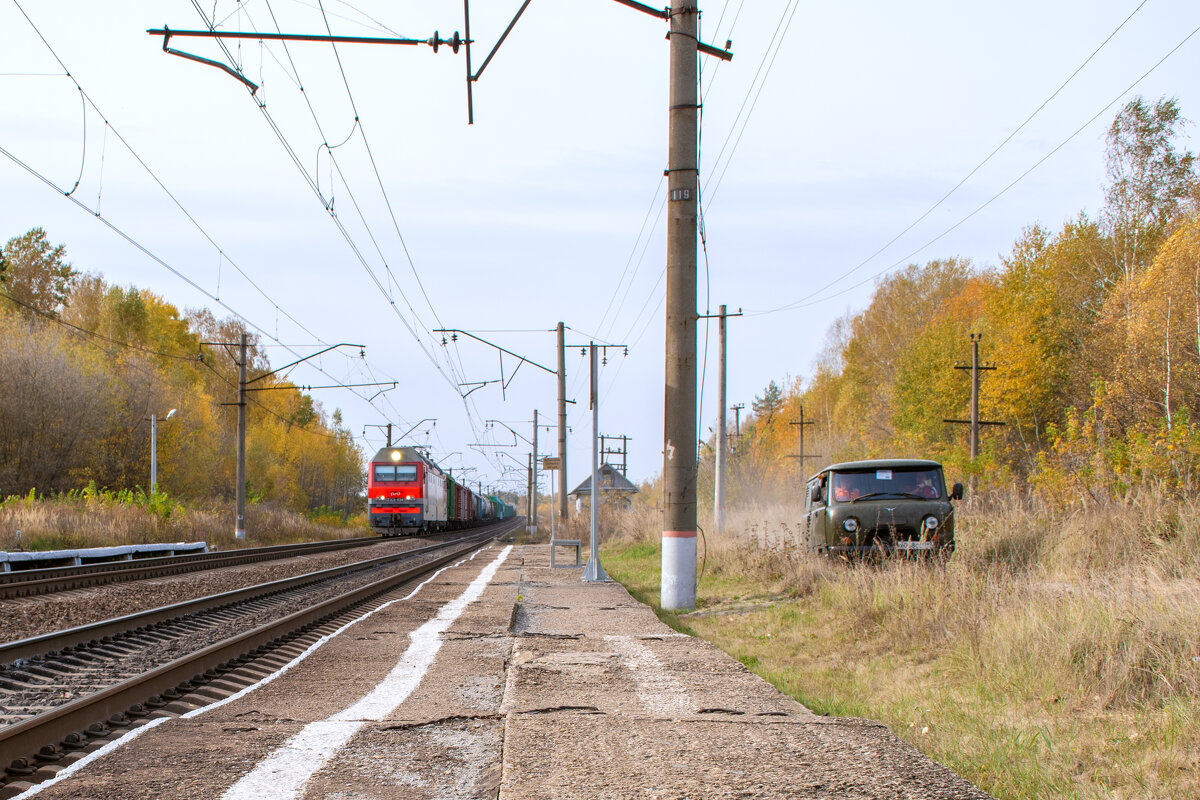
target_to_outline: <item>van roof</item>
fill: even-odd
[[[855,471],[877,469],[932,468],[941,468],[941,464],[936,461],[921,459],[876,459],[838,463],[828,466],[810,476],[809,481],[826,472],[843,471]]]

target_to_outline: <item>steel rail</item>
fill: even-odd
[[[336,597],[178,659],[140,676],[9,726],[0,729],[0,764],[5,765],[16,759],[30,755],[48,743],[58,742],[69,734],[83,730],[93,723],[104,720],[211,670],[217,671],[235,669],[228,663],[257,648],[277,644],[286,636],[309,629],[324,620],[414,579],[482,546],[484,541],[478,540],[457,548],[434,560]],[[502,531],[488,531],[486,539],[495,539],[512,529],[507,525]]]
[[[6,664],[149,626],[167,620],[203,612],[253,598],[271,595],[332,578],[434,551],[456,543],[449,542],[436,544],[266,583],[229,591],[64,630],[0,644],[0,664]],[[493,535],[492,531],[480,531],[489,535]]]
[[[65,566],[13,571],[0,573],[0,599],[30,596],[117,582],[145,579],[311,554],[360,547],[383,542],[379,536],[250,548],[237,550],[155,557],[122,561],[109,561],[77,566]]]

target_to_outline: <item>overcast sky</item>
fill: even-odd
[[[570,485],[583,480],[591,462],[586,362],[577,346],[592,340],[622,344],[602,370],[601,432],[629,436],[630,478],[644,480],[661,471],[667,66],[666,22],[610,0],[534,1],[474,87],[475,125],[467,126],[464,53],[404,46],[228,42],[228,55],[210,40],[173,38],[172,48],[238,65],[258,94],[219,69],[166,54],[147,28],[254,30],[367,36],[446,37],[464,29],[461,3],[354,1],[282,0],[121,2],[0,1],[0,240],[41,225],[79,270],[152,291],[178,306],[241,316],[264,338],[276,367],[340,341],[367,345],[321,358],[291,373],[301,385],[398,381],[397,389],[313,390],[326,410],[340,409],[368,456],[384,443],[378,424],[392,423],[469,479],[496,485],[504,468],[524,465],[529,448],[471,447],[515,441],[493,418],[529,437],[533,408],[554,423],[554,376],[504,357],[505,389],[488,382],[462,400],[457,384],[499,380],[502,362],[493,348],[465,339],[444,348],[436,328],[461,328],[553,368],[555,323],[569,325]],[[1200,119],[1200,5],[1192,0],[945,1],[812,3],[807,0],[713,0],[703,9],[702,40],[719,45],[732,38],[733,62],[703,57],[702,172],[707,258],[700,261],[698,312],[747,311],[729,324],[729,401],[749,405],[769,382],[808,376],[831,322],[868,304],[875,277],[905,265],[956,255],[994,267],[1028,224],[1051,227],[1102,205],[1104,130],[1132,95],[1178,97],[1185,116]],[[476,70],[521,3],[477,0],[470,10]],[[699,437],[715,426],[716,324],[711,325]],[[542,430],[540,452],[554,455],[555,435]],[[1200,150],[1194,125],[1184,144]]]

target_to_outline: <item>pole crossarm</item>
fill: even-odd
[[[484,60],[480,67],[474,74],[469,76],[469,80],[473,82],[478,80],[496,53],[527,8],[531,0],[525,0],[498,40]]]
[[[426,422],[432,422],[434,427],[436,426],[437,418],[425,418],[414,424],[404,433],[395,438],[398,443],[411,433],[419,426]]]
[[[251,94],[255,95],[259,86],[244,76],[242,72],[222,62],[175,49],[168,46],[169,36],[165,36],[163,46],[163,51],[168,54],[219,68],[241,82],[250,89]]]
[[[344,346],[358,347],[361,351],[365,351],[365,345],[348,343],[339,343],[325,348],[317,352],[252,379],[245,382],[248,384],[253,383],[275,374],[334,349]],[[381,384],[363,384],[366,385],[383,385]]]
[[[988,425],[997,426],[1003,426],[1007,424],[1005,422],[989,421],[977,420],[973,424],[971,420],[943,419],[943,423],[964,424],[970,425],[975,424],[982,426]]]
[[[672,12],[671,8],[658,9],[633,0],[615,0],[617,2],[639,11],[664,20],[670,20]],[[733,57],[731,50],[732,44],[731,40],[727,40],[724,50],[704,43],[696,39],[697,51],[717,57],[725,61],[731,61]],[[674,32],[678,35],[686,35],[690,38],[695,38],[690,35]],[[669,32],[667,36],[668,40],[673,34]]]
[[[506,456],[520,467],[519,472],[524,473],[528,471],[528,465],[522,463],[512,456],[505,452],[501,451],[500,450],[500,454]]]
[[[495,423],[501,425],[514,435],[514,446],[516,446],[516,439],[519,438],[532,446],[533,442],[528,438],[520,434],[503,421],[496,419],[489,419],[484,421],[487,423]]]
[[[468,397],[473,392],[489,384],[501,382],[498,380],[488,380],[486,381],[480,381],[459,383],[458,386],[461,387],[470,386],[472,388],[464,394],[460,395],[464,398]]]
[[[172,29],[165,26],[160,29],[146,29],[149,35],[164,35],[164,49],[171,37],[184,37],[226,39],[241,39],[338,43],[400,45],[428,45],[436,51],[441,45],[449,45],[454,53],[466,42],[456,33],[449,39],[441,39],[436,31],[433,37],[426,39],[421,39],[398,37],[370,37],[315,34],[300,34],[268,33],[252,31],[184,30]]]
[[[633,0],[617,0],[615,1],[632,8],[665,20],[670,20],[670,10],[665,8],[658,9]]]
[[[399,382],[391,381],[389,382],[381,382],[325,385],[311,386],[313,385],[290,385],[248,388],[245,391],[263,391],[286,390],[292,389],[300,391],[310,391],[316,389],[349,388],[380,386],[388,386],[395,389]]]
[[[172,55],[219,68],[244,84],[255,94],[259,86],[250,80],[240,71],[222,62],[174,49],[169,46],[171,37],[183,37],[221,39],[247,39],[263,41],[288,41],[334,43],[397,45],[429,45],[436,54],[441,45],[449,45],[455,55],[465,43],[469,51],[469,39],[464,40],[456,31],[450,39],[442,39],[437,31],[429,39],[418,39],[399,37],[372,37],[307,34],[269,33],[250,31],[186,30],[174,30],[164,25],[162,29],[146,29],[149,35],[163,35],[163,51]]]
[[[527,358],[476,335],[464,330],[458,329],[436,329],[432,332],[443,334],[443,345],[447,344],[444,334],[451,334],[451,341],[457,341],[457,335],[460,334],[469,337],[509,355],[549,373],[556,374],[556,370],[544,366]]]
[[[745,316],[740,308],[737,313],[713,314],[697,315],[697,319],[716,319],[738,317]]]

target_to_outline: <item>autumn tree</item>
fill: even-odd
[[[66,248],[62,245],[52,246],[42,228],[33,228],[24,235],[10,239],[0,253],[0,288],[19,303],[45,314],[55,315],[68,301],[73,282],[77,274],[64,259]]]
[[[1175,98],[1161,98],[1151,106],[1138,96],[1126,104],[1110,126],[1107,136],[1106,162],[1108,183],[1105,193],[1106,204],[1102,217],[1112,241],[1115,262],[1125,279],[1133,278],[1148,262],[1180,211],[1181,203],[1193,193],[1196,180],[1193,153],[1177,148],[1176,142],[1187,122],[1182,116]]]
[[[763,419],[768,425],[782,405],[782,391],[775,381],[771,380],[761,396],[756,396],[752,402],[752,410],[755,415]]]

